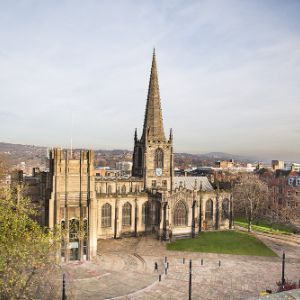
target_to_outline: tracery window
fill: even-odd
[[[131,211],[132,207],[130,203],[128,202],[127,202],[123,205],[122,212],[122,226],[130,226],[131,224]]]
[[[162,149],[161,148],[157,148],[159,149],[156,149],[155,154],[155,168],[163,168],[164,162],[164,154]]]
[[[205,220],[212,220],[213,218],[213,201],[210,199],[206,201],[205,212]]]
[[[187,210],[185,203],[183,201],[179,201],[176,205],[174,211],[174,225],[177,226],[183,226],[187,225],[187,221],[188,217]]]
[[[229,219],[229,201],[228,199],[224,199],[222,203],[222,219]]]
[[[112,209],[110,204],[108,203],[107,203],[102,206],[101,215],[101,227],[111,227],[111,213]]]

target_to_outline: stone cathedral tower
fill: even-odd
[[[214,189],[206,177],[175,177],[173,159],[173,138],[172,131],[167,139],[164,131],[155,52],[153,54],[151,72],[142,134],[139,139],[135,131],[132,176],[123,176],[102,176],[96,173],[94,166],[94,152],[82,150],[74,153],[68,150],[54,149],[50,152],[49,167],[49,172],[34,173],[35,190],[31,185],[30,191],[25,196],[35,197],[39,196],[43,214],[41,219],[42,225],[53,229],[57,226],[66,230],[62,238],[60,252],[62,261],[81,260],[91,259],[97,255],[97,249],[98,241],[102,239],[136,236],[152,233],[168,241],[170,235],[180,237],[192,237],[204,230],[231,228],[233,212],[231,191]]]
[[[173,162],[173,141],[172,130],[170,130],[169,140],[166,139],[164,131],[161,105],[156,60],[155,49],[153,53],[151,72],[145,114],[142,137],[138,140],[137,131],[135,131],[132,175],[136,177],[140,177],[144,179],[144,186],[146,190],[156,189],[159,190],[173,190],[173,175],[174,171]]]

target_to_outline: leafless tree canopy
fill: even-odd
[[[251,231],[252,221],[256,219],[265,217],[270,209],[270,204],[271,206],[267,185],[259,179],[257,175],[253,174],[242,174],[240,177],[239,183],[235,185],[233,192],[234,200],[234,207],[235,215],[239,215],[245,217],[248,222],[248,230]]]

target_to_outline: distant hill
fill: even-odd
[[[0,153],[4,156],[11,168],[18,168],[21,163],[25,162],[25,170],[28,171],[34,167],[39,167],[44,170],[47,166],[47,148],[38,146],[30,145],[15,144],[0,142]]]
[[[0,153],[5,155],[13,167],[17,167],[22,162],[26,162],[26,166],[30,169],[33,167],[40,167],[43,169],[47,167],[47,147],[40,146],[16,144],[0,142]],[[203,154],[174,153],[175,166],[185,168],[191,165],[194,166],[213,166],[216,160],[224,160],[233,159],[236,161],[246,163],[256,161],[256,159],[254,158],[220,152],[211,152]],[[122,160],[132,160],[132,151],[128,150],[115,149],[113,150],[95,150],[95,165],[115,167],[115,162]]]
[[[13,144],[0,142],[0,153],[4,154],[8,158],[12,159],[14,161],[19,162],[17,163],[30,159],[44,159],[47,155],[47,148],[38,146],[30,145]]]
[[[175,153],[175,155],[179,156],[181,155],[194,156],[199,158],[217,161],[218,160],[226,160],[233,159],[234,161],[245,162],[253,162],[258,160],[257,158],[253,157],[246,156],[221,152],[208,152],[210,153],[199,154],[179,153]]]

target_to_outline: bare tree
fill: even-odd
[[[278,204],[278,202],[276,202],[272,204],[271,208],[271,212],[270,217],[271,221],[276,223],[291,224],[298,219],[296,218],[299,217],[299,207],[297,210],[297,207],[291,207],[287,205]]]
[[[245,217],[248,223],[248,231],[250,232],[252,229],[252,222],[256,219],[265,216],[269,210],[270,204],[268,188],[266,184],[260,180],[256,174],[251,173],[247,174],[241,174],[238,185],[237,183],[233,190],[235,214]]]

